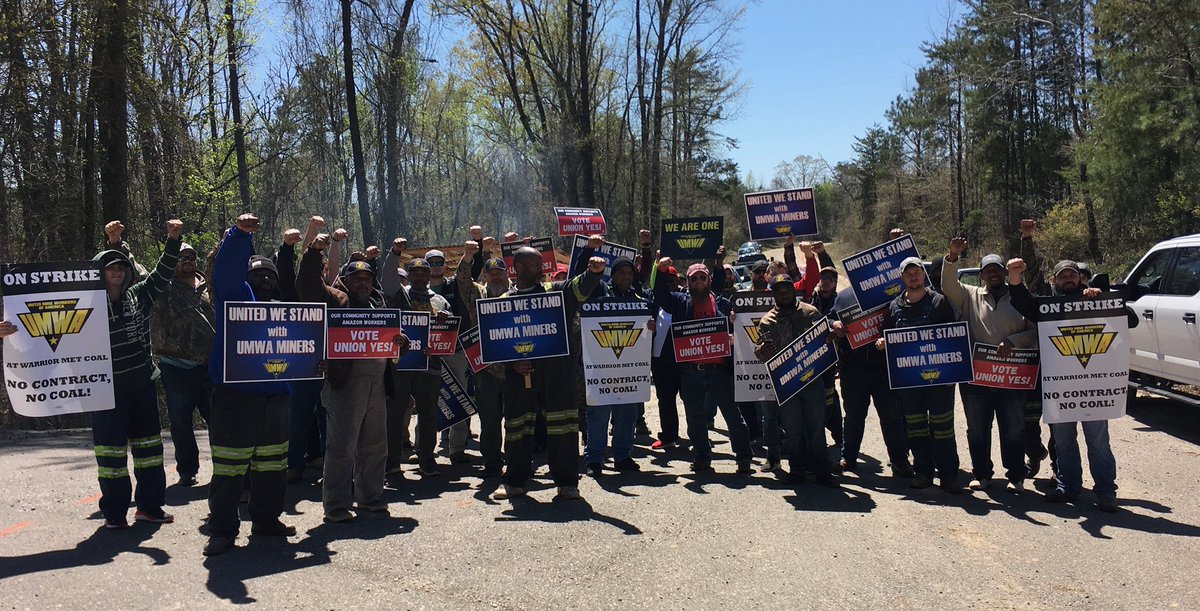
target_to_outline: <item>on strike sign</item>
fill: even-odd
[[[710,318],[673,323],[671,329],[677,363],[703,361],[731,356],[727,318],[721,317]]]

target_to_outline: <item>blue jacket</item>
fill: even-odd
[[[236,301],[257,301],[246,280],[249,258],[255,254],[251,234],[242,231],[235,225],[228,230],[214,258],[212,273],[212,287],[214,291],[215,325],[216,335],[209,364],[209,376],[215,384],[221,384],[224,368],[224,303]],[[228,384],[230,388],[249,394],[262,396],[289,394],[289,385],[286,381]]]

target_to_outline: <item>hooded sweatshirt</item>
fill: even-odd
[[[134,284],[134,268],[128,257],[118,250],[105,250],[93,258],[102,268],[112,263],[124,266],[126,271],[122,292],[116,301],[107,299],[114,384],[117,393],[130,392],[141,388],[158,377],[158,371],[151,358],[150,319],[154,302],[166,289],[173,275],[182,239],[167,239],[163,252],[154,270],[144,279]]]

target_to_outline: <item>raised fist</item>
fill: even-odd
[[[368,247],[365,251],[364,256],[367,261],[373,261],[377,259],[381,254],[381,249],[377,246],[373,245]]]
[[[820,254],[821,253],[825,252],[825,246],[823,241],[815,241],[812,245],[813,252]]]
[[[178,219],[172,219],[167,221],[167,231],[169,239],[179,239],[183,230],[183,222]]]
[[[308,228],[311,230],[319,229],[324,227],[326,223],[323,217],[315,215],[309,218],[308,224]]]
[[[520,237],[518,233],[513,231],[511,231],[504,234],[504,243],[510,243],[519,241]]]
[[[639,241],[640,245],[644,247],[648,247],[651,243],[651,234],[650,230],[646,229],[640,229],[639,232]]]
[[[669,257],[661,257],[658,262],[658,267],[659,271],[664,273],[668,272],[669,268],[673,266],[673,260]]]
[[[469,230],[469,233],[472,239],[478,242],[483,239],[483,231],[481,226],[477,225],[472,225]]]
[[[805,257],[805,258],[813,257],[813,244],[808,241],[803,241],[799,243],[799,245],[801,250]]]
[[[721,262],[725,257],[726,253],[726,249],[725,245],[720,245],[717,249],[716,254],[716,258]]]
[[[345,241],[348,237],[348,232],[343,228],[339,228],[334,231],[332,236],[333,242],[340,242]]]
[[[325,233],[322,233],[317,235],[310,247],[319,251],[323,251],[328,248],[331,242],[331,238],[329,234]]]
[[[464,243],[464,258],[472,258],[479,250],[479,243],[473,240],[469,240]]]
[[[496,243],[496,239],[492,236],[488,236],[483,239],[482,246],[485,251],[490,253],[494,251]]]
[[[889,239],[895,239],[903,236],[908,233],[902,228],[897,227],[889,230]]]
[[[949,248],[950,254],[956,257],[961,256],[966,250],[968,246],[968,240],[964,237],[959,236],[953,238],[950,243],[950,247]]]
[[[1027,218],[1020,221],[1019,227],[1022,238],[1029,238],[1037,228],[1037,220]]]
[[[604,258],[594,256],[589,258],[588,267],[589,272],[594,273],[603,273],[607,266],[607,262]]]
[[[391,247],[391,253],[395,256],[400,256],[405,248],[407,247],[407,239],[398,237],[393,240]]]
[[[254,233],[260,228],[260,220],[252,213],[241,214],[236,220],[235,223],[238,228],[239,229],[247,233]]]
[[[123,232],[125,227],[119,220],[109,221],[105,226],[104,230],[108,243],[115,244],[121,242]]]
[[[604,241],[604,237],[597,234],[594,234],[588,237],[588,248],[593,250],[593,251],[598,249],[603,245]]]
[[[292,228],[285,231],[283,237],[283,243],[289,246],[293,246],[301,241],[302,237],[298,229]]]

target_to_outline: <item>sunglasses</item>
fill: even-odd
[[[197,257],[193,255],[189,256],[190,255],[182,255],[178,257],[178,262],[193,262],[197,260]]]
[[[428,264],[432,267],[441,267],[445,266],[445,261],[433,261],[427,260]]]

